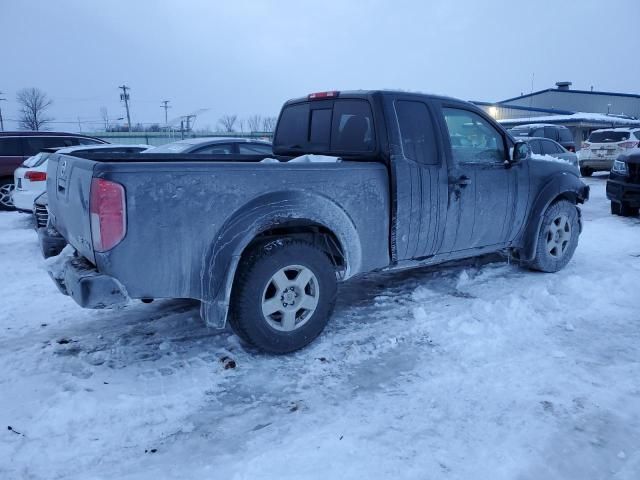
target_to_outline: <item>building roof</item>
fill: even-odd
[[[554,115],[539,117],[527,118],[519,118],[499,120],[502,125],[510,126],[539,123],[552,123],[558,125],[567,124],[576,125],[580,124],[594,126],[613,127],[614,125],[623,126],[631,126],[633,127],[640,126],[640,120],[637,120],[604,114],[594,113],[577,112],[569,115]]]
[[[627,97],[636,98],[640,99],[640,94],[636,94],[612,92],[599,91],[583,90],[568,89],[548,88],[528,94],[518,96],[497,102],[499,104],[504,104],[513,101],[531,97],[544,93],[551,92],[565,94],[576,94],[574,93],[582,94],[612,96]]]

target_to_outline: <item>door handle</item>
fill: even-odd
[[[462,175],[456,178],[450,178],[449,183],[452,185],[456,185],[460,186],[464,188],[465,187],[471,183],[471,179],[467,176],[466,175]]]

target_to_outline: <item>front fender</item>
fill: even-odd
[[[560,172],[548,179],[544,186],[540,191],[532,204],[523,234],[519,242],[523,246],[521,250],[521,258],[525,261],[531,261],[536,255],[537,242],[538,234],[540,230],[544,214],[550,204],[562,197],[565,197],[572,200],[576,203],[583,203],[589,199],[589,187],[585,184],[574,174],[567,172]]]
[[[323,226],[333,232],[338,240],[345,256],[346,269],[345,279],[361,271],[362,261],[362,247],[359,235],[354,223],[340,206],[322,195],[297,190],[270,193],[253,199],[231,215],[229,221],[223,225],[211,246],[206,253],[202,263],[201,282],[202,301],[201,314],[208,325],[223,328],[226,321],[234,278],[239,261],[245,249],[258,234],[294,220],[300,220]]]

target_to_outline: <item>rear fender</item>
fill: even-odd
[[[272,193],[256,198],[232,214],[229,221],[221,228],[217,237],[205,255],[202,265],[201,278],[201,314],[207,325],[223,329],[226,322],[233,284],[238,264],[243,253],[249,244],[261,233],[294,220],[304,221],[324,227],[334,233],[344,254],[346,267],[345,279],[360,271],[362,262],[362,250],[359,236],[352,221],[341,207],[327,198],[317,194],[300,191],[286,191]]]

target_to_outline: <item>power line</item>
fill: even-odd
[[[4,123],[2,115],[2,111],[0,107],[0,131],[4,131]],[[0,98],[0,101],[7,101],[7,99],[5,98]],[[1,95],[5,92],[0,92],[0,96]]]
[[[131,89],[124,84],[123,85],[118,87],[119,88],[123,90],[123,92],[120,96],[121,100],[124,100],[127,115],[128,127],[129,133],[131,130],[131,121],[128,100],[129,102],[129,95],[126,91]]]

